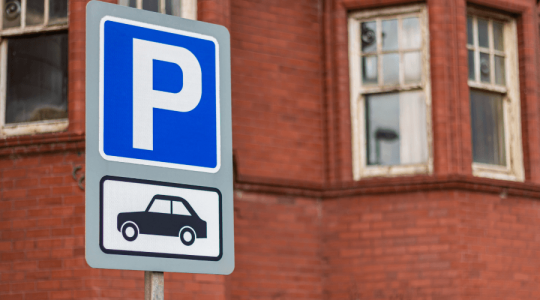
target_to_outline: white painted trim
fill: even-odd
[[[43,25],[31,26],[23,28],[13,28],[7,29],[0,31],[0,36],[8,37],[11,36],[17,36],[25,34],[31,34],[41,32],[47,32],[67,30],[70,27],[66,24],[62,24],[58,25],[52,25],[54,26]]]
[[[352,136],[353,172],[353,177],[356,181],[367,177],[384,176],[397,176],[419,174],[431,174],[433,170],[433,163],[431,105],[431,96],[428,19],[426,6],[421,4],[407,6],[351,13],[348,19],[350,95]],[[425,96],[426,114],[426,131],[428,160],[424,163],[417,164],[386,166],[368,166],[366,149],[367,145],[365,133],[365,94],[422,90]],[[389,52],[402,54],[406,52],[420,51],[422,56],[422,81],[417,84],[404,84],[403,68],[400,66],[400,84],[394,85],[383,85],[381,55],[389,51],[381,51],[381,33],[379,29],[377,33],[378,48],[374,54],[378,54],[378,84],[371,86],[362,84],[360,28],[361,21],[374,20],[378,23],[376,28],[380,28],[381,19],[397,18],[399,28],[401,28],[402,19],[413,16],[418,16],[421,22],[420,26],[422,38],[422,45],[416,49],[401,49]],[[402,39],[398,38],[398,44]]]
[[[218,172],[221,166],[221,145],[220,122],[220,93],[219,60],[219,46],[218,42],[214,37],[192,32],[169,28],[110,16],[106,16],[101,19],[100,26],[100,55],[99,60],[100,64],[99,71],[99,151],[102,157],[107,160],[120,162],[162,167],[212,173]],[[216,71],[216,133],[217,139],[216,143],[217,147],[217,166],[214,168],[199,167],[172,163],[168,163],[123,157],[110,156],[104,153],[103,133],[104,127],[104,23],[109,20],[129,25],[147,28],[187,36],[208,40],[215,44],[216,53],[215,59]]]
[[[0,6],[2,9],[2,13],[0,13],[0,29],[3,29],[3,9],[5,6],[5,0],[0,0]]]
[[[0,130],[0,136],[4,136],[3,128],[5,123],[6,105],[7,78],[7,48],[8,40],[0,38],[1,42],[0,47]]]
[[[10,124],[5,124],[2,129],[2,135],[7,136],[11,136],[26,135],[42,133],[57,132],[66,130],[68,128],[69,122],[67,119],[59,119],[57,120],[51,120],[35,122],[14,123]]]
[[[397,7],[393,7],[384,9],[369,10],[363,11],[353,12],[349,14],[349,19],[356,19],[357,21],[365,19],[368,19],[380,17],[385,18],[383,17],[391,18],[397,15],[403,15],[408,14],[419,13],[425,10],[425,5],[421,4],[417,4],[415,5],[410,5]]]
[[[27,0],[21,0],[21,13],[20,18],[21,22],[20,27],[24,29],[26,26],[26,15],[27,7],[26,9],[27,4]]]
[[[49,20],[50,8],[50,0],[44,0],[44,24],[48,24]]]
[[[511,138],[509,145],[511,147],[510,154],[510,162],[512,170],[518,181],[524,181],[525,179],[523,160],[521,121],[521,106],[519,74],[519,68],[517,32],[517,26],[516,21],[514,18],[509,24],[509,26],[504,26],[504,34],[510,38],[505,39],[505,47],[509,48],[508,54],[508,59],[505,60],[506,76],[506,81],[512,89],[507,94],[511,102],[505,101],[505,105],[509,105],[508,114],[509,119],[507,124],[509,124],[508,129],[512,134],[507,135]]]
[[[197,0],[180,0],[182,5],[181,8],[181,17],[188,19],[195,20],[197,20]]]
[[[470,87],[478,89],[485,90],[502,94],[506,94],[508,91],[507,87],[505,86],[494,85],[486,83],[478,82],[470,80],[468,81]]]
[[[352,129],[351,132],[353,161],[353,176],[355,180],[359,180],[361,173],[361,166],[364,165],[362,160],[360,148],[364,146],[362,144],[363,140],[359,138],[361,132],[365,132],[365,127],[358,117],[363,115],[363,108],[358,106],[360,89],[358,82],[359,83],[361,79],[361,70],[355,70],[360,64],[361,59],[360,46],[360,42],[356,42],[356,40],[360,35],[360,22],[354,18],[350,17],[348,21],[349,45],[349,70],[350,92],[351,122]]]
[[[165,0],[160,0],[159,2],[160,6],[159,9],[161,13],[166,13],[166,5]]]

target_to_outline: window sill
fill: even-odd
[[[24,28],[17,27],[15,28],[6,29],[2,30],[0,36],[5,37],[16,36],[24,34],[28,34],[46,32],[56,31],[63,30],[67,30],[68,28],[68,24],[64,23],[64,24],[42,25],[35,26],[31,26]],[[66,21],[67,23],[67,18]]]
[[[357,181],[362,180],[367,178],[380,177],[393,177],[404,176],[425,175],[431,173],[431,169],[429,165],[424,163],[424,164],[399,165],[387,166],[379,166],[365,167],[358,171],[359,176],[354,178]]]
[[[523,182],[524,180],[523,176],[519,176],[509,168],[504,166],[491,165],[487,164],[477,163],[473,163],[472,167],[473,171],[473,176],[493,179],[500,180],[514,181],[519,182]]]
[[[57,132],[40,134],[0,137],[0,156],[18,155],[49,152],[71,150],[85,150],[85,134],[66,131],[62,132]]]
[[[476,81],[468,81],[469,86],[472,88],[480,89],[481,90],[485,90],[502,94],[506,94],[508,91],[508,89],[504,86],[499,86],[491,84],[475,82]]]
[[[61,120],[56,120],[37,122],[18,123],[12,124],[4,125],[1,133],[2,137],[19,136],[37,134],[55,132],[60,132],[64,131],[68,128],[69,122],[66,118]]]

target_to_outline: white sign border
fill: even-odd
[[[106,160],[127,163],[186,170],[193,171],[212,173],[218,172],[221,166],[221,145],[220,122],[220,82],[219,73],[219,45],[217,41],[214,37],[196,33],[149,24],[111,16],[106,16],[101,19],[100,26],[100,41],[99,74],[99,154]],[[216,87],[216,113],[217,163],[216,167],[212,168],[201,167],[179,164],[153,161],[140,159],[112,156],[105,154],[103,149],[104,145],[103,139],[104,123],[104,23],[109,20],[120,23],[156,30],[212,41],[215,45]]]

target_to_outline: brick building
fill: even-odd
[[[229,276],[165,273],[166,299],[540,299],[540,112],[539,23],[537,2],[530,0],[431,0],[424,2],[405,0],[182,0],[122,0],[118,3],[224,25],[231,32],[232,58],[233,133],[235,170],[235,228],[236,270]],[[143,272],[91,269],[84,259],[84,164],[85,142],[85,0],[16,0],[3,0],[0,66],[0,299],[143,299]]]

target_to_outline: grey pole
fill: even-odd
[[[164,273],[162,272],[145,271],[145,300],[164,300]]]

